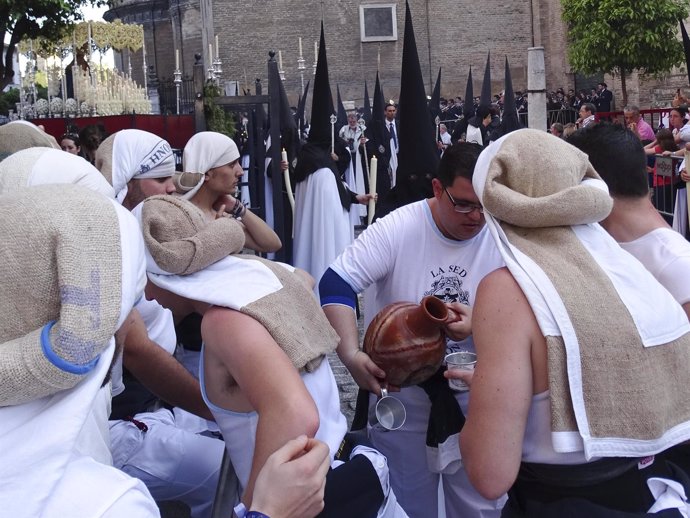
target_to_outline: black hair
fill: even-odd
[[[582,104],[582,107],[586,109],[586,111],[590,112],[591,114],[595,114],[596,112],[596,106],[592,103],[587,102]]]
[[[456,177],[462,177],[472,181],[475,166],[478,158],[483,148],[479,144],[464,142],[458,142],[445,150],[438,167],[436,176],[444,187],[451,187]]]
[[[647,162],[644,150],[638,136],[628,129],[620,125],[606,122],[602,122],[595,125],[591,125],[572,134],[568,139],[568,143],[578,148],[587,154],[591,164],[607,185],[611,196],[637,198],[649,195],[648,175],[646,168]]]
[[[73,141],[75,147],[81,147],[79,135],[75,133],[65,133],[59,138],[58,143],[62,143],[62,140],[67,139]]]

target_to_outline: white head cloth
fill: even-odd
[[[206,173],[211,169],[225,165],[239,159],[240,154],[236,144],[232,139],[221,133],[206,131],[197,133],[189,140],[184,149],[183,156],[183,171],[188,172]],[[201,177],[197,185],[184,195],[185,199],[191,199],[201,186],[205,178]]]
[[[0,194],[11,192],[23,187],[50,184],[76,184],[102,194],[109,198],[114,198],[114,191],[99,171],[86,160],[80,157],[66,152],[45,147],[35,147],[15,152],[0,163]]]
[[[171,177],[175,172],[175,162],[171,146],[167,141],[149,132],[133,129],[126,129],[116,133],[114,137],[112,167],[112,183],[117,201],[122,203],[127,193],[127,183],[132,179],[137,179]]]

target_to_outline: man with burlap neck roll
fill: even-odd
[[[473,184],[484,207],[489,230],[507,265],[494,271],[481,282],[476,296],[474,336],[479,361],[471,383],[470,411],[459,441],[469,478],[481,494],[491,497],[508,490],[509,499],[503,511],[503,517],[598,517],[687,516],[689,487],[687,473],[664,452],[690,438],[690,403],[687,397],[690,354],[690,326],[684,310],[640,262],[622,249],[598,223],[608,217],[615,202],[585,154],[562,140],[541,131],[524,129],[497,140],[479,156]]]
[[[432,184],[434,197],[407,205],[376,221],[332,263],[320,283],[321,302],[327,317],[341,338],[337,353],[360,387],[371,392],[369,403],[374,404],[382,386],[386,386],[386,374],[359,347],[355,310],[355,294],[371,286],[375,287],[372,308],[365,308],[367,315],[373,315],[390,303],[404,301],[418,302],[427,294],[445,300],[457,315],[453,322],[444,327],[448,337],[447,352],[462,350],[473,351],[471,318],[476,288],[482,277],[504,264],[485,227],[482,209],[471,183],[475,163],[482,149],[477,144],[459,143],[446,150]],[[402,388],[395,396],[403,402],[407,411],[407,422],[398,430],[386,431],[377,425],[369,428],[369,435],[374,445],[388,457],[391,469],[391,482],[402,506],[411,518],[437,516],[439,477],[442,481],[447,516],[469,516],[494,517],[499,515],[503,499],[486,500],[472,488],[461,465],[457,436],[464,420],[462,413],[467,408],[468,394],[462,392],[450,393],[446,381],[439,372],[422,385]],[[426,433],[437,418],[448,419],[443,427],[452,434]]]

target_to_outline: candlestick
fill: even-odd
[[[301,58],[303,54],[302,47],[302,38],[300,37],[298,38],[299,44],[299,55]]]
[[[335,152],[334,148],[335,142],[335,134],[334,127],[335,129],[335,124],[337,121],[337,116],[333,113],[330,117],[331,131],[331,153],[334,154]]]
[[[377,171],[377,160],[376,156],[372,156],[370,164],[369,173],[369,194],[375,197],[376,193]],[[375,211],[375,206],[376,202],[374,198],[371,198],[368,203],[368,226],[372,223]]]

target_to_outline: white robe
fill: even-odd
[[[295,232],[293,254],[293,265],[310,273],[317,283],[315,289],[318,294],[318,283],[322,275],[339,254],[354,240],[354,229],[350,222],[348,211],[342,207],[339,196],[335,176],[329,168],[321,168],[297,184],[295,196]]]
[[[90,518],[132,516],[146,518],[159,516],[158,508],[143,483],[106,464],[110,459],[107,443],[108,439],[107,415],[110,409],[110,386],[100,387],[110,365],[114,348],[114,340],[101,356],[96,368],[74,388],[21,405],[0,408],[0,512],[3,516],[59,518],[67,516]]]

